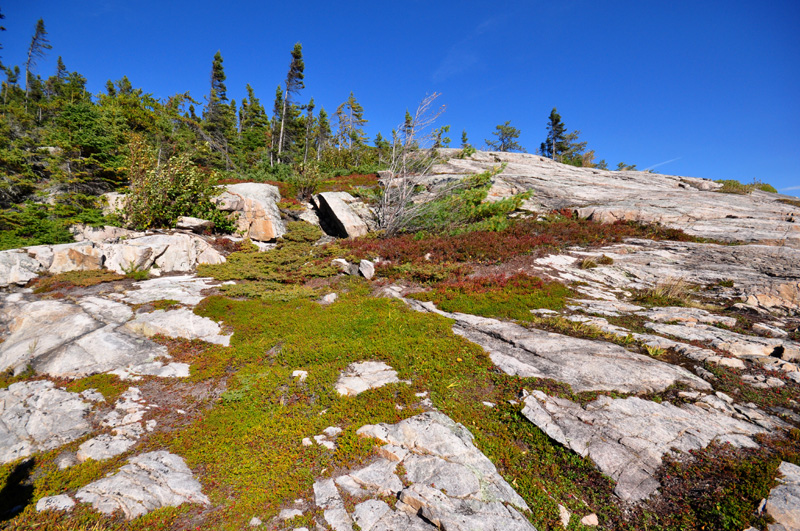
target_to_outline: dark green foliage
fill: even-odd
[[[487,147],[492,150],[503,152],[525,152],[525,150],[517,141],[520,135],[519,130],[510,125],[510,121],[506,121],[504,124],[496,126],[496,131],[492,133],[496,138],[496,140],[485,140]],[[462,138],[462,144],[465,139],[465,134]]]
[[[104,220],[96,198],[74,194],[61,197],[55,205],[47,205],[28,203],[0,211],[0,250],[34,245],[68,243],[73,241],[73,236],[67,229],[69,225],[76,223],[101,224]]]

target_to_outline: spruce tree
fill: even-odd
[[[322,153],[327,146],[327,143],[332,134],[328,116],[324,108],[321,108],[317,119],[316,136],[315,141],[317,153],[317,160],[321,160]]]
[[[27,104],[30,91],[32,69],[36,66],[37,61],[44,56],[46,50],[53,49],[47,38],[47,33],[44,24],[43,19],[38,19],[34,33],[28,51],[25,69],[25,103],[27,111]]]
[[[307,111],[306,126],[306,130],[304,146],[304,150],[303,163],[305,165],[307,161],[308,156],[308,152],[313,121],[314,120],[313,113],[315,106],[313,98],[311,99],[306,107]]]
[[[285,125],[287,114],[287,108],[291,101],[293,95],[297,95],[304,87],[304,63],[302,55],[302,46],[299,42],[295,44],[291,53],[292,59],[290,65],[285,84],[285,93],[281,115],[281,121],[278,148],[278,153],[279,159],[283,150]]]
[[[470,145],[468,139],[466,130],[462,130],[461,139],[461,147],[464,149],[470,147]]]
[[[557,156],[566,151],[567,147],[565,141],[566,128],[562,121],[561,117],[554,106],[551,112],[548,120],[547,129],[548,132],[546,140],[540,146],[540,151],[541,155],[555,160]]]

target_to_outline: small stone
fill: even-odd
[[[563,505],[559,504],[558,506],[559,512],[559,516],[561,523],[564,528],[568,527],[570,521],[571,515],[570,511]]]
[[[597,515],[593,513],[591,514],[586,516],[581,519],[581,524],[594,527],[599,525],[599,521]]]
[[[308,376],[308,372],[303,370],[294,370],[292,374],[293,377],[298,379],[299,382],[304,382]]]
[[[375,269],[374,265],[371,261],[365,260],[361,260],[359,266],[358,270],[361,275],[368,280],[372,279],[375,273]]]
[[[338,296],[336,293],[329,293],[321,298],[320,300],[320,304],[327,305],[327,304],[331,304],[337,300]]]
[[[304,446],[312,446],[313,444],[312,440],[309,438],[307,437],[302,439],[302,443],[300,443]]]
[[[282,520],[290,520],[297,517],[302,516],[303,512],[297,509],[283,509],[279,514],[279,518]]]
[[[492,408],[496,407],[495,406],[495,404],[491,402],[485,401],[481,403],[487,407]]]
[[[341,395],[348,396],[355,396],[367,390],[381,387],[387,384],[399,382],[397,372],[384,362],[372,361],[366,361],[364,362],[352,363],[347,368],[340,376],[335,386],[336,391]]]
[[[73,508],[75,504],[74,500],[67,495],[60,495],[44,497],[39,500],[36,505],[36,510],[39,512],[48,510],[69,511]]]
[[[340,271],[340,272],[348,274],[352,265],[345,259],[338,258],[331,261],[331,265],[337,267]]]
[[[342,432],[342,428],[338,427],[329,427],[325,429],[324,428],[323,432],[326,436],[330,437],[334,437],[338,435]]]
[[[252,527],[257,527],[261,525],[262,525],[262,520],[257,517],[253,516],[249,522],[249,526]]]

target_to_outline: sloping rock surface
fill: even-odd
[[[526,377],[550,378],[567,383],[577,392],[584,391],[659,392],[676,383],[682,383],[697,389],[711,389],[710,384],[682,368],[632,352],[612,343],[574,338],[559,334],[528,328],[498,320],[457,313],[449,313],[436,310],[432,305],[409,300],[412,306],[438,313],[455,320],[454,332],[483,347],[497,366],[508,374]]]
[[[482,172],[506,162],[506,168],[494,178],[501,183],[489,194],[498,199],[516,193],[531,190],[536,193],[526,206],[538,211],[567,208],[576,209],[579,215],[600,221],[633,220],[658,223],[683,230],[692,235],[730,241],[758,242],[800,248],[800,223],[796,222],[800,211],[797,207],[779,202],[780,198],[797,199],[757,190],[747,195],[714,192],[722,186],[707,179],[666,175],[635,171],[611,171],[589,168],[577,168],[535,155],[518,153],[478,152],[466,159],[450,158],[447,163],[434,166],[430,182],[437,183]],[[453,157],[459,150],[440,150],[447,156]]]
[[[777,523],[769,525],[769,531],[783,531],[779,526],[788,531],[800,530],[800,467],[789,462],[782,462],[778,470],[780,475],[778,479],[779,485],[772,490],[766,502],[765,510]]]
[[[677,407],[667,402],[658,403],[636,397],[618,399],[602,396],[583,407],[568,400],[548,396],[540,391],[535,391],[525,399],[523,414],[550,437],[582,456],[588,456],[602,471],[616,481],[615,493],[624,501],[638,501],[648,497],[660,486],[653,474],[661,464],[661,457],[672,449],[684,452],[705,447],[713,441],[730,443],[736,446],[755,447],[759,446],[750,436],[767,431],[762,427],[730,416],[709,407],[701,407],[696,404],[687,404]]]
[[[362,203],[347,192],[324,192],[316,196],[320,220],[330,233],[342,237],[354,238],[365,235],[370,231],[369,222],[371,215],[367,208]]]

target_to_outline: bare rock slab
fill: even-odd
[[[390,383],[396,383],[400,381],[395,370],[390,366],[383,362],[373,361],[351,363],[347,368],[340,376],[335,385],[335,389],[340,395],[347,396],[355,396],[367,390],[381,387]]]
[[[199,316],[187,309],[166,310],[158,310],[148,313],[138,314],[135,319],[129,322],[124,326],[131,331],[149,337],[159,334],[174,338],[179,337],[189,339],[197,339],[225,346],[230,344],[231,335],[223,335],[219,324],[205,317]]]
[[[778,469],[779,475],[778,479],[779,485],[771,490],[765,506],[766,512],[775,520],[776,524],[782,525],[787,531],[800,530],[800,467],[789,462],[782,462]],[[772,524],[769,529],[772,530]]]
[[[660,485],[653,476],[661,464],[662,456],[672,449],[682,452],[704,448],[712,442],[727,442],[735,446],[752,447],[759,446],[751,437],[766,430],[762,427],[733,417],[714,409],[693,404],[687,404],[677,407],[667,402],[658,403],[636,397],[615,400],[603,395],[584,407],[569,400],[551,397],[540,391],[534,391],[524,401],[523,415],[553,439],[584,457],[589,457],[603,473],[616,481],[615,493],[623,500],[632,502],[645,499],[657,490]]]
[[[445,314],[455,319],[454,332],[483,347],[497,366],[507,374],[525,377],[550,378],[569,384],[576,392],[587,391],[613,390],[632,393],[661,391],[678,382],[683,383],[697,389],[711,389],[710,384],[686,370],[627,350],[615,344],[601,341],[587,340],[529,328],[497,320],[462,314]]]
[[[6,463],[42,451],[53,449],[73,441],[88,433],[92,429],[86,417],[92,406],[79,395],[56,388],[52,382],[46,381],[12,383],[7,389],[0,389],[0,463]]]
[[[464,426],[437,412],[430,412],[393,424],[367,425],[358,430],[359,435],[374,438],[383,443],[379,451],[384,457],[363,468],[349,471],[334,478],[320,479],[314,485],[314,502],[323,512],[326,523],[334,530],[352,530],[354,522],[360,529],[372,531],[407,530],[432,531],[436,529],[515,530],[536,530],[519,511],[529,509],[524,501],[499,474],[493,464],[474,446],[472,436]],[[358,502],[351,512],[344,505],[342,492]],[[399,499],[394,509],[381,499],[386,496]],[[402,479],[398,474],[400,470],[406,470]]]
[[[112,514],[119,510],[129,520],[145,514],[161,507],[175,507],[185,503],[209,504],[209,499],[201,492],[201,486],[181,457],[165,451],[157,451],[140,455],[133,458],[115,474],[91,483],[78,491],[75,497],[80,501],[91,504],[95,510],[105,514]]]
[[[182,304],[193,306],[197,305],[201,300],[205,298],[204,291],[215,287],[217,284],[213,279],[193,276],[194,275],[182,275],[151,279],[135,283],[135,289],[128,290],[122,299],[129,304],[143,304],[160,300],[174,300]]]

